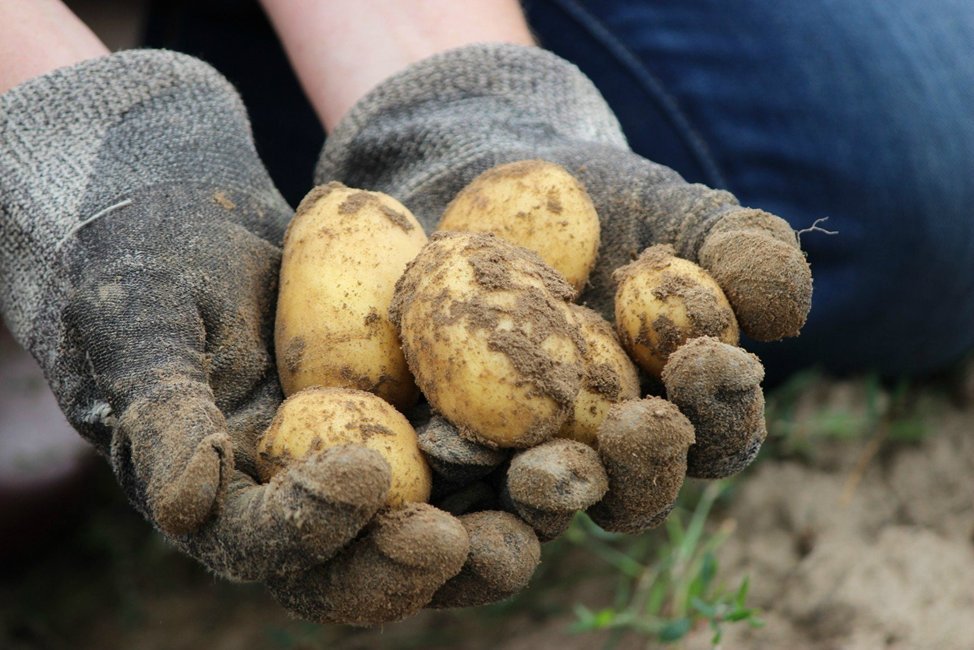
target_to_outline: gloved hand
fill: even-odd
[[[614,292],[612,273],[652,244],[670,243],[679,255],[703,265],[724,289],[745,333],[762,341],[798,334],[810,307],[811,275],[794,233],[784,220],[762,211],[741,207],[730,193],[687,183],[675,172],[631,153],[616,120],[596,89],[574,66],[541,49],[509,45],[476,45],[434,56],[385,81],[359,102],[329,136],[316,169],[316,183],[336,181],[391,194],[410,208],[428,231],[433,231],[448,202],[478,174],[498,164],[537,157],[563,165],[585,185],[599,213],[602,235],[598,261],[582,300],[611,319]],[[704,338],[680,349],[679,362],[663,374],[668,396],[680,411],[663,401],[633,403],[616,410],[600,434],[598,454],[578,443],[552,441],[513,455],[484,453],[441,421],[421,433],[421,445],[438,472],[439,490],[451,504],[482,501],[481,477],[494,484],[502,502],[532,524],[543,540],[559,534],[576,510],[585,509],[606,529],[634,532],[663,521],[682,482],[679,461],[690,476],[713,478],[738,472],[754,458],[765,435],[760,383],[764,371],[755,356]]]
[[[207,65],[190,57],[162,51],[129,51],[85,62],[29,81],[0,96],[0,309],[14,335],[37,357],[69,421],[109,460],[128,498],[168,539],[215,572],[234,579],[266,582],[279,600],[296,612],[314,612],[316,619],[365,624],[398,619],[427,604],[433,594],[469,560],[473,569],[450,584],[511,591],[523,586],[537,562],[537,541],[529,527],[502,511],[459,520],[424,503],[392,512],[380,510],[390,483],[389,467],[379,454],[361,447],[345,446],[291,466],[266,485],[255,482],[255,444],[282,399],[271,348],[280,242],[292,211],[277,192],[257,156],[243,106],[229,83]],[[495,565],[504,568],[503,579],[489,583]]]

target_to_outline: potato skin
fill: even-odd
[[[575,294],[565,280],[533,253],[489,234],[445,232],[435,234],[399,280],[389,316],[400,328],[403,347],[409,367],[433,408],[456,426],[462,436],[493,447],[530,447],[547,439],[560,429],[570,412],[580,387],[582,339],[576,325],[568,319],[562,305]]]
[[[615,271],[613,276],[618,284],[615,300],[615,322],[621,343],[641,368],[658,379],[669,355],[689,339],[701,336],[711,336],[735,346],[739,340],[739,329],[733,310],[719,285],[704,269],[689,261],[675,256],[673,248],[668,245],[657,245],[646,249],[637,260]]]
[[[579,327],[586,345],[583,355],[584,371],[581,388],[575,402],[573,412],[556,436],[575,440],[593,446],[597,445],[597,433],[611,406],[616,403],[640,398],[640,387],[637,369],[621,346],[611,325],[595,311],[575,304],[566,305]]]
[[[415,402],[418,393],[401,352],[397,333],[387,316],[396,280],[427,240],[421,226],[406,208],[387,195],[353,189],[336,182],[313,189],[301,203],[285,235],[275,327],[275,344],[279,376],[286,396],[314,385],[350,387],[372,392],[404,410]]]
[[[582,290],[595,263],[600,241],[600,225],[597,213],[589,195],[579,181],[562,166],[543,160],[524,160],[496,166],[477,177],[461,191],[447,207],[437,229],[442,231],[491,232],[506,240],[538,253],[545,262],[564,276],[578,293]]]
[[[291,461],[338,445],[357,444],[377,451],[389,463],[392,479],[386,505],[398,507],[408,502],[427,502],[431,488],[431,471],[419,450],[416,433],[406,418],[385,401],[371,393],[354,389],[311,387],[294,394],[282,403],[269,427],[258,442],[257,468],[260,479],[266,482]]]

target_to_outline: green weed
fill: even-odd
[[[715,502],[729,491],[729,481],[711,482],[701,493],[680,498],[693,503],[691,510],[679,507],[666,519],[665,536],[651,535],[628,537],[604,532],[586,517],[580,516],[567,534],[569,541],[584,548],[611,566],[618,574],[616,597],[612,606],[595,611],[581,604],[576,605],[572,630],[579,633],[608,630],[612,632],[605,647],[611,648],[627,634],[639,634],[654,642],[672,643],[681,640],[698,625],[708,624],[713,632],[710,643],[718,648],[726,624],[745,623],[755,627],[762,625],[757,611],[747,606],[748,581],[746,577],[735,589],[728,590],[719,579],[719,568],[715,552],[733,531],[728,524],[710,532],[705,524]]]
[[[818,371],[810,370],[796,375],[768,395],[765,413],[769,433],[766,452],[779,457],[795,457],[811,460],[817,459],[824,443],[873,439],[901,443],[917,443],[931,432],[927,424],[929,405],[917,401],[918,392],[908,379],[904,379],[892,384],[884,384],[877,374],[867,375],[855,381],[838,384],[826,380]],[[829,398],[827,391],[843,386],[848,394],[845,399]]]

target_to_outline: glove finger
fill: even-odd
[[[545,511],[514,502],[505,488],[501,495],[501,505],[507,511],[515,514],[529,525],[541,542],[549,542],[559,537],[569,528],[575,515],[574,511],[570,512],[558,511]]]
[[[700,337],[690,340],[671,354],[662,375],[667,397],[693,423],[696,439],[688,454],[687,475],[696,478],[722,478],[740,472],[755,458],[767,434],[764,416],[764,399],[760,384],[764,374],[763,367],[756,356],[740,348],[723,343],[711,337]]]
[[[671,510],[683,483],[687,464],[687,451],[694,439],[693,425],[674,405],[660,398],[650,397],[645,399],[623,402],[612,406],[598,432],[599,456],[608,476],[609,489],[604,498],[588,510],[589,516],[606,531],[636,533],[660,524]]]
[[[589,446],[573,440],[555,439],[519,453],[513,457],[505,477],[504,494],[517,514],[534,527],[539,536],[546,541],[557,536],[567,528],[576,512],[587,508],[601,499],[608,488],[608,478],[597,453]]]
[[[433,415],[427,422],[417,428],[419,446],[434,472],[451,484],[462,485],[481,479],[505,461],[510,453],[505,450],[489,448],[461,437],[454,426],[441,416]]]
[[[274,575],[299,573],[330,558],[353,539],[384,504],[391,481],[389,466],[379,453],[356,444],[331,448],[304,459],[294,461],[265,484],[258,484],[247,474],[236,471],[229,483],[217,515],[196,532],[176,540],[190,553],[221,574],[243,580],[264,580]]]
[[[460,571],[468,555],[469,541],[465,528],[457,519],[426,504],[410,504],[400,509],[383,511],[377,515],[364,536],[353,542],[327,563],[300,574],[277,577],[267,582],[272,594],[287,609],[303,618],[315,621],[367,626],[400,620],[414,613],[428,604],[436,590]]]
[[[532,528],[510,513],[495,511],[482,511],[458,517],[469,537],[470,549],[467,559],[459,574],[450,579],[435,593],[429,607],[444,608],[478,606],[507,598],[526,587],[540,561],[540,544]]]
[[[177,375],[167,381],[159,380],[127,407],[118,420],[111,444],[111,455],[116,473],[127,492],[164,533],[175,536],[187,534],[197,529],[213,512],[233,470],[233,448],[222,413],[216,408],[208,385]]]
[[[795,233],[783,219],[759,210],[740,208],[728,212],[719,219],[705,239],[698,253],[698,262],[708,270],[725,292],[743,331],[752,338],[761,341],[772,341],[798,334],[811,308],[812,280],[810,268],[801,250]]]

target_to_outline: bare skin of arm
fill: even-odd
[[[517,0],[415,0],[407,3],[400,0],[263,0],[264,6],[282,40],[306,92],[326,128],[330,130],[355,103],[379,82],[410,64],[438,52],[476,42],[534,43]],[[74,63],[108,54],[110,50],[59,0],[0,0],[0,93],[31,78]]]
[[[306,93],[327,131],[331,130],[356,102],[384,79],[413,63],[439,52],[473,43],[498,42],[530,45],[534,42],[517,0],[414,0],[407,2],[399,0],[261,0],[281,39]]]
[[[59,68],[108,54],[108,48],[59,0],[0,0],[0,94],[24,81]]]

